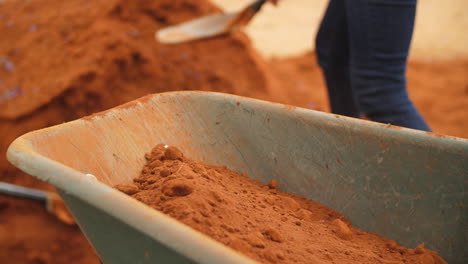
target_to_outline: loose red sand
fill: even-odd
[[[155,147],[150,153],[146,154],[147,163],[142,170],[141,175],[133,180],[131,184],[115,186],[121,191],[150,206],[180,221],[230,247],[262,263],[383,263],[446,263],[435,252],[425,249],[424,244],[414,249],[408,249],[398,246],[396,242],[352,227],[341,214],[313,201],[277,190],[279,184],[274,180],[268,185],[249,179],[247,175],[240,175],[224,167],[207,165],[184,157],[181,151],[174,147],[165,148],[162,144]]]
[[[320,73],[312,54],[295,58],[265,62],[251,46],[250,41],[242,34],[176,46],[163,46],[154,41],[154,31],[159,28],[218,10],[206,0],[137,0],[133,1],[113,0],[10,0],[0,2],[0,180],[37,188],[52,190],[50,186],[19,171],[7,162],[4,154],[9,144],[17,137],[27,132],[72,120],[119,105],[147,94],[175,90],[205,90],[227,92],[327,111],[326,94]],[[95,254],[77,227],[69,227],[44,212],[43,208],[35,203],[0,196],[0,263],[99,263]],[[436,132],[468,138],[467,108],[468,100],[468,60],[441,63],[409,63],[409,89],[414,100]]]

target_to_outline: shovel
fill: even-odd
[[[75,221],[66,208],[64,203],[56,193],[50,192],[24,187],[3,182],[0,182],[0,194],[11,196],[19,198],[28,199],[36,201],[44,204],[47,211],[57,217],[60,221],[69,225],[74,225]]]
[[[245,26],[261,8],[266,1],[267,0],[258,0],[243,9],[237,12],[211,15],[203,17],[173,26],[166,27],[156,32],[156,39],[160,42],[166,44],[176,44],[207,38],[213,37],[229,33],[237,30]]]

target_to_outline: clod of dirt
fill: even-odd
[[[419,246],[415,248],[414,252],[417,254],[423,254],[425,251],[425,244],[423,243],[419,245]]]
[[[335,229],[338,236],[343,239],[348,240],[352,238],[352,232],[346,223],[339,219],[336,219],[332,221],[332,224],[335,225],[336,229]]]
[[[269,188],[272,189],[276,189],[278,188],[278,184],[277,180],[272,180],[268,185]]]
[[[234,249],[239,251],[240,252],[245,252],[250,250],[250,245],[244,240],[237,237],[233,237],[227,244],[229,246]]]
[[[164,169],[160,171],[160,176],[162,177],[166,177],[170,175],[171,175],[171,171],[168,169]]]
[[[265,248],[265,244],[264,239],[262,233],[258,232],[252,232],[245,237],[246,241],[252,246],[258,248]]]
[[[177,196],[186,196],[192,193],[194,189],[189,182],[185,181],[187,180],[175,179],[177,180],[170,181],[163,186],[163,193],[168,196],[176,197]]]
[[[132,184],[128,184],[126,185],[117,185],[113,188],[115,188],[122,192],[126,194],[131,195],[138,193],[140,191],[136,185]]]
[[[162,164],[161,160],[155,160],[151,162],[150,165],[151,167],[156,168],[160,166],[162,166]]]
[[[161,143],[146,155],[147,163],[132,185],[140,189],[131,196],[232,248],[261,263],[314,263],[319,264],[342,263],[392,263],[396,264],[411,263],[425,264],[434,263],[445,263],[435,252],[425,249],[423,244],[414,250],[401,247],[394,241],[355,228],[346,221],[341,214],[310,200],[277,190],[277,183],[272,181],[268,186],[232,171],[225,167],[207,165],[184,157],[181,151],[174,147],[166,149]],[[148,183],[150,179],[154,182],[149,189]],[[171,175],[166,175],[163,171],[170,171]],[[121,186],[117,187],[121,190],[127,190]],[[156,169],[162,173],[153,173]]]
[[[271,228],[267,228],[263,233],[264,236],[268,239],[272,241],[278,242],[279,243],[283,242],[283,239],[281,235],[275,230]]]
[[[164,159],[169,160],[182,160],[183,156],[182,152],[178,149],[175,147],[171,146],[167,148],[164,153]]]

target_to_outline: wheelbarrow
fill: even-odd
[[[173,92],[148,96],[112,109],[71,122],[29,133],[15,140],[8,149],[8,160],[22,170],[55,186],[76,220],[104,263],[256,263],[250,259],[163,214],[112,188],[116,184],[130,183],[139,173],[145,162],[144,154],[160,143],[177,146],[189,157],[210,164],[223,165],[266,183],[273,179],[277,179],[282,190],[313,199],[345,214],[356,227],[390,238],[407,247],[414,247],[423,242],[427,248],[437,251],[449,263],[463,263],[467,258],[467,208],[468,140],[438,135],[315,111],[225,94],[202,92]]]

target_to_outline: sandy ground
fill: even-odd
[[[246,30],[256,46],[264,55],[269,56],[283,57],[300,54],[313,49],[313,41],[328,0],[282,0],[277,8],[270,5],[265,6]],[[417,16],[414,36],[411,53],[413,59],[435,60],[468,57],[468,17],[466,13],[468,6],[468,0],[452,0],[448,1],[432,0],[424,0],[418,2]],[[253,0],[211,0],[226,10],[238,10]]]

